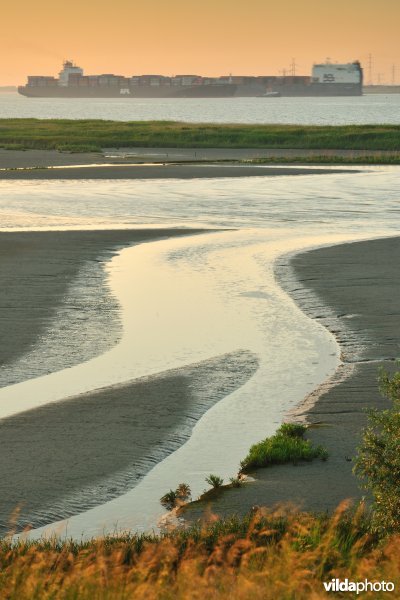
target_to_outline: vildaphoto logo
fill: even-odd
[[[355,592],[358,594],[368,591],[377,592],[394,592],[395,587],[393,582],[379,581],[381,582],[371,582],[366,579],[363,581],[354,582],[346,578],[346,580],[334,579],[328,582],[324,582],[323,584],[327,592]]]

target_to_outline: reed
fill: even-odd
[[[34,542],[22,541],[14,544],[4,539],[0,544],[0,597],[9,600],[150,600],[188,599],[275,600],[304,600],[333,597],[325,592],[323,582],[337,577],[358,580],[392,581],[397,586],[400,582],[400,537],[381,538],[369,532],[369,517],[362,505],[353,511],[344,503],[333,516],[316,516],[286,508],[273,513],[263,509],[242,519],[235,517],[158,536],[130,535],[106,538],[79,543],[54,539]]]

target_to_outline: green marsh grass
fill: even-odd
[[[251,447],[247,456],[240,464],[240,472],[245,473],[258,468],[267,467],[276,464],[293,463],[295,464],[300,461],[308,461],[318,458],[326,460],[328,456],[327,451],[320,446],[313,446],[311,442],[303,437],[307,427],[297,424],[283,424],[274,435],[252,446]]]
[[[291,125],[210,124],[163,121],[137,121],[127,122],[95,120],[34,119],[0,119],[0,147],[18,149],[35,149],[77,151],[99,151],[103,148],[166,147],[199,148],[273,148],[344,149],[382,151],[386,150],[395,151],[400,150],[400,126],[392,125],[307,126]]]

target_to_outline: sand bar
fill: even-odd
[[[166,164],[160,165],[116,165],[78,166],[4,170],[0,171],[0,180],[53,180],[64,179],[73,180],[94,179],[98,180],[121,179],[182,179],[248,177],[315,175],[331,174],[333,170],[326,168],[251,166],[232,164]],[[354,173],[353,169],[337,168],[334,173]]]
[[[79,153],[68,153],[51,150],[8,150],[0,149],[0,180],[85,179],[162,179],[177,178],[181,179],[235,177],[272,176],[324,174],[333,172],[329,168],[317,167],[254,165],[239,164],[234,161],[244,161],[253,159],[268,158],[308,157],[317,154],[314,150],[278,149],[269,150],[257,149],[235,149],[211,148],[207,149],[185,148],[134,148],[114,149],[110,148],[101,152]],[[335,151],[320,151],[324,155],[363,156],[363,152]],[[343,167],[334,170],[342,173],[350,171]]]
[[[55,150],[6,150],[0,147],[0,169],[29,168],[59,166],[115,164],[127,163],[132,164],[150,163],[217,161],[236,161],[267,158],[308,158],[312,156],[336,156],[353,158],[377,155],[391,157],[400,155],[398,151],[384,151],[324,149],[298,149],[280,148],[268,149],[212,148],[175,148],[138,147],[134,148],[106,148],[101,152],[84,152],[80,153],[62,152]]]
[[[385,408],[388,404],[379,395],[377,379],[379,366],[392,370],[396,368],[395,359],[400,356],[400,281],[398,275],[400,252],[400,237],[333,246],[301,253],[278,267],[278,275],[283,285],[307,314],[321,322],[333,332],[339,341],[343,352],[343,364],[332,381],[322,386],[318,393],[299,407],[293,417],[313,424],[307,435],[316,444],[322,444],[329,450],[328,462],[316,461],[295,466],[287,465],[257,470],[254,481],[240,489],[227,490],[217,499],[208,503],[207,509],[218,515],[245,514],[254,506],[271,506],[288,501],[309,510],[323,511],[334,509],[340,501],[348,498],[359,499],[365,494],[352,472],[354,458],[362,429],[366,422],[365,409],[371,407]],[[200,518],[204,513],[204,503],[194,503],[184,512],[188,521]]]

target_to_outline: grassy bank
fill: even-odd
[[[11,149],[52,149],[70,151],[98,151],[105,147],[128,147],[258,148],[345,149],[349,150],[394,151],[400,150],[400,126],[391,125],[337,126],[257,125],[194,124],[166,121],[126,122],[95,120],[72,120],[0,119],[0,147]]]
[[[276,513],[260,512],[242,519],[232,518],[202,527],[194,527],[159,536],[140,536],[110,537],[85,543],[46,541],[13,545],[4,540],[0,545],[0,597],[10,600],[106,600],[199,599],[303,600],[332,597],[324,591],[323,583],[335,578],[363,581],[367,576],[370,581],[386,580],[400,585],[400,538],[383,539],[369,533],[368,516],[361,509],[352,513],[343,507],[330,517],[286,512]]]
[[[251,446],[248,455],[241,461],[240,468],[241,472],[247,473],[258,468],[264,468],[272,465],[290,463],[296,464],[300,461],[310,461],[316,458],[326,460],[328,456],[327,450],[319,446],[315,447],[309,440],[304,439],[304,435],[306,431],[306,427],[299,424],[290,424],[288,423],[281,426],[274,435],[269,437],[262,441]]]

